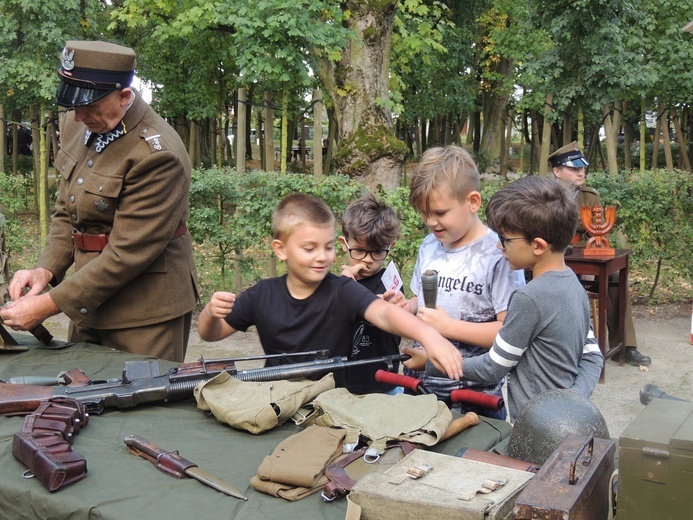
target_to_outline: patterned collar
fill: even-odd
[[[91,130],[86,131],[83,144],[88,145],[92,137],[95,135],[94,146],[96,152],[100,153],[109,145],[127,132],[124,122],[121,120],[113,130],[103,134],[93,134]]]

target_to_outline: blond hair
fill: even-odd
[[[453,145],[442,147],[434,147],[429,149],[423,154],[416,171],[412,177],[410,185],[409,203],[420,213],[428,213],[430,205],[430,198],[433,191],[442,190],[447,194],[461,201],[474,191],[480,191],[480,176],[476,165],[470,154],[463,148]]]
[[[318,226],[335,226],[335,217],[332,211],[323,200],[315,196],[301,193],[295,193],[286,196],[279,203],[272,216],[273,234],[273,239],[285,240],[290,236],[297,226],[304,224],[310,224]]]

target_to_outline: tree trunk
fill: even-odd
[[[235,139],[236,145],[236,169],[238,173],[245,173],[246,159],[246,149],[247,141],[246,137],[247,125],[247,120],[246,90],[243,88],[238,88],[238,101],[236,133]]]
[[[503,126],[505,131],[502,137],[502,146],[499,164],[499,173],[503,179],[507,180],[509,157],[509,153],[512,143],[512,111],[508,108]]]
[[[6,135],[6,113],[4,104],[0,103],[0,174],[5,172],[4,166],[6,155],[7,148]]]
[[[264,170],[268,172],[274,171],[275,167],[274,131],[273,122],[274,118],[273,103],[273,93],[270,91],[264,91],[264,137],[265,159]]]
[[[639,149],[639,160],[640,174],[644,173],[646,166],[646,151],[647,131],[645,113],[646,115],[646,107],[645,100],[643,97],[641,101],[640,126],[640,136],[639,140],[640,144]]]
[[[46,143],[46,138],[44,114],[45,114],[45,103],[42,103],[38,112],[38,120],[35,124],[39,127],[37,133],[38,141],[34,141],[34,156],[38,158],[38,166],[37,175],[39,188],[37,193],[39,201],[40,230],[42,242],[45,239],[48,233],[50,222],[50,213],[51,209],[49,205],[47,168]]]
[[[546,176],[548,169],[548,158],[550,154],[550,145],[551,129],[549,121],[549,116],[552,112],[553,94],[547,94],[545,102],[545,115],[543,125],[542,140],[541,147],[539,169],[538,167],[539,176]]]
[[[610,116],[611,108],[606,104],[603,109],[604,111],[604,115],[603,122],[605,130],[605,144],[606,142],[608,168],[609,174],[614,175],[618,173],[618,166],[616,144],[615,133],[611,115]]]
[[[313,174],[315,179],[320,179],[323,175],[323,156],[322,152],[323,148],[322,144],[323,140],[322,113],[323,106],[322,97],[322,91],[318,89],[313,91],[313,145],[312,149],[313,157]]]
[[[480,152],[485,155],[492,165],[498,164],[501,153],[501,142],[505,127],[502,123],[503,116],[509,97],[509,92],[505,92],[500,85],[500,81],[493,82],[491,90],[483,96],[484,116],[484,127],[480,145]],[[495,72],[504,77],[509,76],[513,71],[511,63],[508,59],[502,58],[499,62]]]
[[[693,171],[691,168],[691,164],[690,159],[687,152],[687,147],[685,137],[682,131],[680,120],[677,114],[676,110],[672,110],[672,118],[674,122],[675,130],[679,145],[679,155],[684,167],[689,173],[693,173]]]
[[[669,130],[668,112],[664,106],[660,104],[659,110],[662,115],[661,122],[662,136],[663,140],[663,144],[665,155],[665,162],[667,170],[673,170],[673,162],[671,150],[671,144]]]
[[[365,2],[358,0],[347,0],[343,5],[350,13],[347,23],[349,28],[356,36],[348,41],[340,62],[331,64],[322,58],[317,72],[327,93],[334,103],[334,111],[340,138],[338,151],[334,157],[337,170],[372,187],[380,186],[384,189],[395,189],[399,184],[399,176],[407,151],[406,145],[395,136],[390,109],[382,102],[389,99],[390,62],[391,40],[397,1]]]
[[[36,105],[29,105],[30,123],[30,128],[32,139],[33,178],[34,180],[35,206],[36,212],[40,215],[42,211],[43,201],[41,197],[41,161],[40,144],[41,122],[39,119],[39,111]],[[42,234],[42,238],[46,237]]]
[[[656,118],[655,130],[653,138],[652,156],[651,165],[651,169],[655,170],[658,165],[658,154],[659,144],[661,129],[661,120],[662,114],[658,114]]]

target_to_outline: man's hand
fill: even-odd
[[[24,296],[41,294],[53,277],[53,274],[45,268],[40,267],[30,270],[20,270],[15,273],[9,285],[9,293],[12,300],[18,300],[23,296],[23,292],[26,287],[29,287],[29,291]]]
[[[222,292],[220,291],[213,294],[207,307],[208,313],[212,318],[221,319],[225,319],[231,311],[235,303],[236,295],[230,292]]]
[[[8,304],[0,310],[0,316],[5,324],[15,330],[30,330],[36,327],[49,317],[59,313],[60,309],[55,304],[49,294],[45,293],[37,296],[28,294],[15,301]]]

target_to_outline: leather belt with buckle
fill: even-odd
[[[82,251],[95,252],[101,252],[107,246],[109,239],[109,234],[89,234],[77,232],[73,232],[73,240],[76,247]],[[181,223],[176,229],[172,235],[171,240],[179,237],[186,233],[187,228],[185,223]]]

